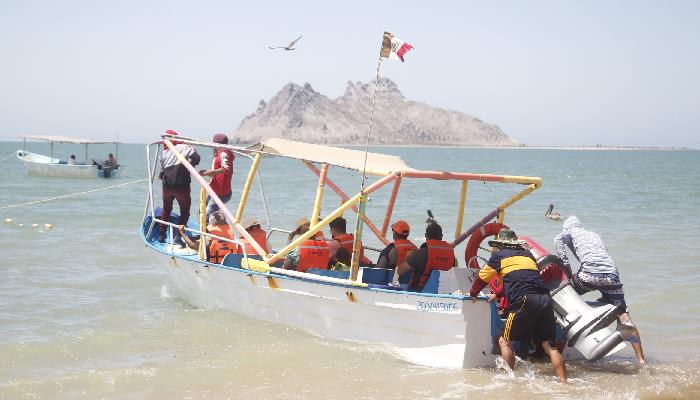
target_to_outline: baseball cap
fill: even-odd
[[[402,220],[398,220],[392,225],[392,229],[395,233],[403,235],[409,235],[410,231],[410,227],[409,225],[406,221]]]

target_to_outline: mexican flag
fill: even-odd
[[[396,37],[389,32],[384,31],[382,46],[380,53],[380,56],[385,58],[396,59],[400,60],[404,63],[404,55],[409,51],[413,49],[411,45]]]

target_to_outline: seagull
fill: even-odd
[[[552,204],[550,204],[545,214],[545,217],[554,220],[561,220],[562,218],[561,214],[557,212],[553,212],[554,205]]]
[[[287,51],[294,50],[295,50],[294,46],[302,37],[303,36],[299,36],[298,38],[294,40],[286,46],[280,46],[272,47],[268,46],[270,50],[279,49],[283,49]]]

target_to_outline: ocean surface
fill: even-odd
[[[299,330],[246,318],[224,311],[195,309],[182,301],[162,296],[168,260],[145,247],[138,235],[148,187],[144,181],[72,197],[0,210],[0,399],[383,399],[654,399],[700,399],[700,232],[700,151],[589,151],[538,149],[403,148],[372,147],[372,151],[398,155],[414,168],[543,177],[543,187],[506,211],[506,221],[518,234],[530,236],[550,250],[562,223],[544,219],[544,212],[551,202],[562,215],[576,214],[587,227],[601,235],[619,267],[632,317],[639,327],[649,366],[639,369],[631,358],[615,357],[596,363],[570,362],[568,386],[557,383],[548,363],[520,363],[512,375],[493,368],[458,370],[435,369],[408,364],[381,347],[319,338]],[[28,176],[13,153],[23,144],[3,142],[0,147],[3,171],[0,175],[0,207],[56,197],[135,181],[146,177],[145,145],[128,144],[119,147],[118,160],[127,165],[121,178],[82,180]],[[296,160],[265,159],[262,164],[262,175],[273,227],[290,228],[297,218],[311,213],[317,178]],[[449,237],[454,235],[459,183],[404,180],[393,217],[405,219],[414,227],[410,238],[420,240],[427,208],[431,209]],[[470,183],[464,225],[465,229],[520,188],[511,185]],[[332,168],[329,176],[350,194],[359,188],[358,175]],[[381,226],[389,189],[370,198],[367,214]],[[229,204],[233,209],[250,161],[237,157],[234,198]],[[84,147],[56,144],[54,155],[84,157]],[[248,214],[266,220],[257,191],[249,200]],[[89,158],[105,158],[112,145],[91,146]],[[329,212],[340,200],[330,190],[325,193],[323,212]],[[27,150],[48,154],[48,144],[28,142]],[[202,149],[204,167],[211,162],[211,149]],[[284,242],[281,234],[271,238],[277,247]],[[365,244],[377,244],[365,230]],[[463,266],[463,246],[457,249]]]

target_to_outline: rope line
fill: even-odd
[[[76,193],[69,194],[51,198],[39,200],[32,201],[24,203],[9,205],[0,207],[0,210],[5,209],[17,207],[30,205],[40,203],[72,197],[76,196],[105,190],[128,185],[145,181],[147,180],[146,178],[137,180],[119,184],[100,188],[90,190]]]

